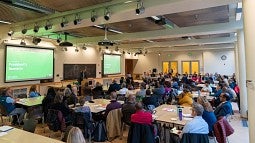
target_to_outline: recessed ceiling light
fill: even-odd
[[[134,1],[126,1],[123,3],[127,4],[132,2]]]
[[[7,24],[12,24],[10,22],[6,21],[4,21],[0,20],[0,23]]]

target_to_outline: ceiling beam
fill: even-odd
[[[153,48],[148,49],[148,52],[151,53],[161,53],[175,51],[199,51],[197,50],[201,51],[216,50],[221,50],[232,49],[234,48],[234,44],[232,43],[228,43],[230,44],[222,44],[210,45],[194,46],[177,47],[172,47],[168,48],[170,47]]]
[[[126,40],[133,41],[150,39],[150,40],[162,38],[173,38],[187,36],[193,36],[204,35],[213,34],[230,33],[235,32],[239,29],[243,29],[243,25],[242,21],[230,21],[232,22],[216,24],[203,25],[187,27],[172,29],[168,29],[153,31],[140,32],[132,33],[128,33],[113,35],[108,35],[108,39],[110,40],[119,41]],[[104,39],[104,36],[100,36],[96,37],[92,37],[80,38],[74,40],[73,42],[80,43],[96,43],[99,41]]]
[[[131,44],[122,44],[119,46],[117,47],[124,49],[130,49],[130,47],[135,48],[141,48],[139,49],[154,47],[166,47],[183,46],[199,45],[214,44],[220,44],[229,43],[233,43],[238,39],[234,36],[230,37],[226,37],[216,38],[200,39],[182,40],[167,42],[155,42],[149,43]]]

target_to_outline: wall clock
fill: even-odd
[[[227,56],[226,55],[222,55],[221,58],[221,60],[226,60],[227,58]]]

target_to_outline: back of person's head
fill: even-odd
[[[33,92],[36,91],[36,85],[32,85],[30,88],[29,92]]]
[[[121,88],[126,88],[126,83],[123,82],[121,85]]]
[[[72,89],[71,84],[69,84],[68,83],[67,88]]]
[[[50,87],[47,91],[47,95],[50,95],[55,96],[56,94],[55,89],[52,87]]]
[[[86,142],[83,135],[81,131],[78,127],[73,127],[69,132],[67,139],[67,143],[86,143]]]
[[[117,83],[117,81],[115,79],[111,82],[113,83]]]
[[[62,103],[62,96],[60,92],[59,92],[55,95],[54,99],[54,103]]]
[[[117,96],[117,93],[113,91],[112,93],[111,91],[110,98],[112,100],[116,100]]]
[[[149,96],[151,95],[151,90],[149,89],[146,90],[146,95],[150,95]]]
[[[230,94],[226,92],[223,92],[223,94],[222,92],[220,96],[222,96],[227,99],[225,100],[228,101],[230,100]]]
[[[197,116],[202,116],[204,109],[202,105],[198,103],[194,102],[192,106],[192,110],[194,110],[196,112]]]
[[[12,91],[11,87],[7,87],[3,89],[2,95],[11,96],[13,96],[9,94],[13,94],[11,93]]]
[[[135,104],[135,109],[138,110],[142,110],[143,109],[143,105],[142,102],[139,102]]]
[[[135,102],[136,96],[131,94],[128,96],[128,101],[133,102]]]
[[[213,109],[211,105],[208,101],[206,97],[202,96],[199,96],[197,99],[197,103],[201,104],[201,105],[205,108],[203,109],[209,112],[213,112]]]
[[[170,88],[171,86],[171,82],[167,81],[164,82],[164,83],[167,88]]]
[[[145,89],[146,87],[146,83],[144,82],[143,81],[140,85],[141,90],[142,89]]]

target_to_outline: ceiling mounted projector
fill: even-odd
[[[62,42],[58,45],[61,46],[67,46],[65,47],[69,46],[73,46],[73,43],[67,41],[67,37],[68,33],[64,33],[65,35],[65,41]]]
[[[114,42],[109,40],[108,41],[107,34],[107,28],[105,25],[105,36],[104,40],[98,42],[98,45],[101,46],[112,46],[117,43]]]

